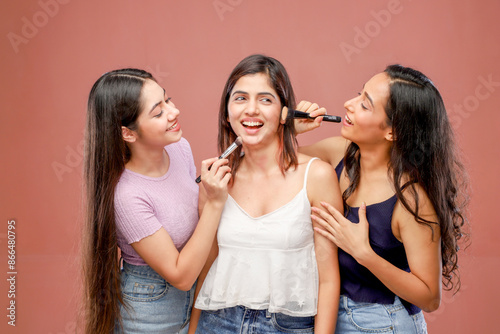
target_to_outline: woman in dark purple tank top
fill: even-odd
[[[468,201],[465,172],[455,152],[452,131],[441,96],[432,82],[419,71],[392,64],[368,81],[359,96],[345,102],[346,114],[341,131],[342,137],[328,138],[310,146],[302,147],[300,151],[328,162],[336,168],[343,197],[345,212],[341,213],[325,203],[322,208],[313,208],[313,219],[324,227],[316,231],[328,238],[339,247],[339,261],[341,277],[341,296],[336,333],[362,333],[367,332],[390,333],[427,333],[426,326],[421,310],[432,312],[440,306],[442,282],[447,290],[458,290],[460,286],[457,261],[458,242],[461,238],[466,220],[463,210]],[[321,121],[320,116],[314,121],[296,120],[297,134],[318,126]],[[317,105],[303,101],[297,107],[316,116],[322,112]]]

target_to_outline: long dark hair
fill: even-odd
[[[384,70],[390,79],[390,94],[385,111],[387,115],[386,124],[392,128],[393,140],[389,165],[389,170],[398,199],[415,218],[417,222],[431,226],[438,223],[441,234],[442,270],[443,282],[446,290],[460,290],[460,279],[458,271],[458,241],[462,238],[467,220],[464,210],[468,203],[467,184],[468,179],[463,165],[459,159],[455,145],[452,130],[441,95],[431,80],[419,71],[398,65],[390,65]],[[347,199],[352,195],[359,183],[360,175],[359,148],[355,143],[351,143],[346,150],[345,159],[345,170],[351,182],[343,194],[345,208]],[[415,187],[416,183],[425,191],[436,212],[438,222],[426,220],[419,215],[419,197]],[[403,195],[402,180],[409,180],[405,191],[409,191],[415,202],[415,207],[411,206]]]
[[[230,94],[236,83],[243,76],[252,74],[263,73],[268,76],[270,84],[277,93],[281,103],[281,107],[286,106],[290,109],[295,109],[295,97],[290,80],[285,68],[278,60],[267,56],[257,54],[246,57],[232,71],[225,85],[221,99],[219,113],[219,124],[218,145],[219,153],[222,153],[237,137],[228,120],[228,110],[227,108]],[[282,174],[291,167],[296,167],[298,164],[298,159],[296,153],[297,144],[293,119],[287,118],[285,124],[280,124],[278,128],[280,151],[278,161]],[[235,173],[241,161],[241,146],[239,146],[235,152],[229,158],[229,165],[233,174]]]
[[[119,308],[123,303],[120,286],[120,272],[114,210],[114,190],[130,156],[130,152],[122,137],[122,126],[137,130],[137,119],[142,108],[141,101],[141,91],[146,79],[154,80],[150,73],[135,69],[123,69],[106,73],[99,78],[93,86],[89,95],[85,139],[84,173],[86,209],[83,255],[85,333],[111,333],[117,323],[121,324]]]

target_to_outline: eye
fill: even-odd
[[[160,118],[163,113],[163,110],[159,110],[161,111],[156,115],[153,117],[157,118]]]
[[[245,97],[243,96],[238,96],[236,97],[235,97],[234,101],[244,101],[245,99]]]
[[[267,104],[273,103],[272,102],[272,100],[268,98],[262,98],[261,101]]]
[[[363,100],[362,100],[360,104],[363,110],[368,110],[368,108],[364,105]],[[358,92],[358,96],[361,96],[362,95],[361,92]]]

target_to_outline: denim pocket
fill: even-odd
[[[295,333],[313,333],[314,325],[314,316],[302,317],[291,316],[280,313],[272,313],[272,323],[275,328],[281,331]]]
[[[348,310],[347,314],[350,321],[356,328],[358,331],[368,333],[385,333],[393,331],[393,326],[391,318],[388,311],[383,305],[372,303],[356,303],[356,305]]]
[[[427,325],[422,311],[420,311],[420,312],[411,316],[413,320],[416,329],[416,333],[421,334],[427,334]]]
[[[167,282],[163,280],[148,278],[131,274],[127,274],[123,278],[121,287],[123,296],[126,299],[136,301],[151,301],[156,300],[164,296],[168,291],[169,286]]]

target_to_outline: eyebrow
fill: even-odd
[[[268,95],[274,98],[275,100],[276,98],[277,97],[273,94],[269,92],[258,92],[257,95]],[[248,95],[248,92],[242,91],[238,90],[240,91],[236,91],[231,94],[231,96],[235,95],[236,94],[243,94]]]
[[[365,91],[364,90],[364,94],[367,98],[372,106],[373,107],[374,105],[373,101],[369,94]],[[363,84],[363,91],[365,87],[365,84]]]
[[[367,94],[365,90],[364,94],[367,98],[372,106],[374,106],[373,100],[372,99],[368,93]]]
[[[161,104],[163,100],[161,101],[160,101],[153,105],[153,106],[149,112],[150,113],[160,104]],[[166,92],[164,88],[163,87],[164,97],[166,93]]]

